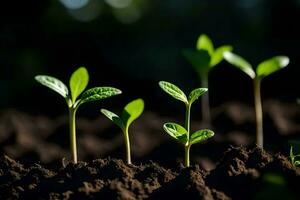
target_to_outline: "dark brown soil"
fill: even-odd
[[[300,179],[300,170],[293,167],[286,157],[279,154],[275,155],[270,154],[257,147],[249,149],[243,147],[229,148],[225,155],[215,169],[209,172],[203,170],[197,165],[187,168],[180,167],[172,170],[162,167],[155,163],[151,163],[137,166],[124,164],[123,160],[111,159],[98,159],[88,163],[82,162],[76,164],[70,163],[66,166],[61,166],[58,170],[48,169],[38,164],[27,166],[17,162],[3,154],[0,159],[0,199],[124,199],[128,200],[141,199],[203,199],[207,200],[248,199],[300,199],[300,190],[295,183],[299,183]],[[270,187],[273,188],[270,192]]]

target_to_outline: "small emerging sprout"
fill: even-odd
[[[224,45],[219,47],[215,49],[213,44],[210,38],[206,34],[201,34],[198,39],[196,45],[196,50],[188,49],[183,51],[183,55],[196,70],[201,80],[201,87],[208,88],[208,78],[210,70],[220,63],[223,59],[223,53],[228,51],[232,51],[232,46],[228,45]],[[204,122],[210,123],[210,116],[209,95],[207,91],[207,94],[202,96],[202,117]]]
[[[131,159],[130,145],[129,134],[128,129],[129,131],[129,127],[132,123],[135,120],[141,115],[144,109],[144,101],[141,99],[136,99],[127,104],[124,109],[120,117],[114,113],[110,111],[105,109],[101,109],[101,112],[118,126],[120,127],[124,134],[124,136],[126,147],[126,154],[127,162],[128,164],[132,164]]]
[[[77,163],[77,158],[76,135],[76,112],[81,104],[89,102],[103,99],[120,94],[121,94],[121,90],[111,87],[95,87],[84,92],[78,100],[80,94],[84,91],[88,84],[89,78],[88,72],[85,67],[80,67],[72,74],[69,83],[71,95],[66,85],[62,82],[56,78],[50,76],[42,75],[35,76],[36,81],[60,94],[60,95],[64,97],[66,101],[69,108],[69,115],[70,137],[70,141],[72,156],[73,163]]]
[[[208,139],[214,136],[214,132],[210,130],[206,129],[197,131],[190,135],[190,114],[192,103],[196,100],[208,90],[207,88],[199,88],[195,89],[190,93],[188,98],[180,88],[171,83],[163,81],[159,81],[159,86],[167,93],[174,98],[181,101],[185,103],[186,107],[185,124],[185,128],[178,124],[169,122],[164,124],[163,128],[169,135],[185,145],[185,166],[188,167],[190,166],[190,148],[192,144],[198,143]]]
[[[299,158],[300,156],[300,154],[296,155],[294,155],[293,150],[293,146],[291,146],[290,149],[290,156],[291,162],[294,167],[300,166],[300,160],[296,158]]]
[[[229,52],[225,52],[224,55],[225,60],[226,60],[231,64],[241,70],[245,73],[252,79],[253,79],[254,89],[255,112],[256,114],[256,141],[257,145],[263,148],[263,118],[261,98],[261,94],[260,90],[261,86],[261,82],[264,78],[265,77],[285,67],[289,64],[289,58],[286,56],[276,56],[262,62],[258,65],[255,72],[251,64],[243,58],[233,53]]]

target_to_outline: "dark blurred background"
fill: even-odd
[[[90,105],[81,111],[83,115],[99,115],[98,110],[90,112],[96,108],[105,107],[120,108],[127,102],[136,97],[143,97],[146,102],[147,109],[162,112],[175,111],[180,104],[170,100],[159,88],[157,84],[158,80],[167,80],[175,83],[187,91],[199,85],[199,79],[190,64],[186,62],[181,53],[183,48],[194,48],[199,34],[204,33],[209,35],[216,46],[230,44],[234,46],[234,52],[246,58],[255,66],[261,61],[277,54],[284,54],[290,57],[291,63],[287,68],[265,79],[262,86],[263,99],[274,98],[288,102],[294,102],[300,95],[298,75],[300,71],[299,64],[300,31],[299,27],[300,13],[300,0],[190,0],[186,1],[180,0],[71,0],[15,1],[1,1],[0,36],[0,88],[1,92],[0,109],[14,108],[34,114],[39,113],[55,116],[66,112],[66,106],[64,100],[58,95],[51,92],[34,81],[34,76],[38,74],[45,74],[54,76],[67,83],[72,72],[79,66],[86,66],[90,73],[90,80],[89,87],[106,85],[118,87],[123,91],[124,95]],[[248,77],[223,61],[210,74],[210,97],[212,107],[217,106],[229,101],[238,101],[252,104],[252,82]]]

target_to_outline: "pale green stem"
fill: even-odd
[[[260,79],[256,78],[254,80],[254,95],[255,105],[256,123],[256,142],[259,147],[263,148],[263,115],[261,99],[260,84],[261,83]]]
[[[124,136],[126,148],[126,154],[127,162],[128,164],[132,164],[131,159],[130,145],[130,141],[129,136],[128,127],[126,127],[124,131]]]
[[[205,123],[210,124],[211,117],[210,114],[209,94],[209,91],[207,91],[206,94],[202,95],[201,99],[202,113],[202,118],[204,122]],[[201,82],[201,87],[203,88],[207,88],[209,87],[208,82],[208,72],[204,72],[200,74]]]
[[[187,131],[187,143],[185,145],[185,167],[189,167],[190,165],[190,146],[189,142],[190,136],[190,114],[191,106],[188,102],[188,104],[186,104],[186,108],[185,123],[185,128]]]
[[[71,107],[69,109],[69,118],[70,134],[70,142],[72,157],[73,162],[76,163],[77,163],[77,152],[76,135],[76,114],[77,108]]]

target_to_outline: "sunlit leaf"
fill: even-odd
[[[176,99],[182,101],[187,104],[188,102],[187,98],[183,91],[178,88],[178,87],[171,83],[164,81],[160,81],[159,84],[160,87],[167,93]]]
[[[214,49],[213,44],[211,40],[207,35],[203,34],[201,34],[198,39],[197,42],[196,48],[199,50],[202,50],[200,49],[208,51],[209,55],[212,55],[214,51]]]
[[[294,166],[299,166],[300,165],[300,161],[295,161],[294,164]]]
[[[196,88],[198,89],[194,89],[189,95],[188,100],[191,105],[195,100],[196,100],[202,95],[209,90],[206,88]]]
[[[182,51],[184,56],[187,60],[196,70],[200,72],[204,71],[208,71],[210,67],[211,58],[208,52],[209,51],[203,50],[195,50],[187,49]]]
[[[231,52],[233,49],[233,47],[228,45],[223,45],[225,46],[218,47],[213,53],[211,57],[210,65],[211,67],[215,66],[220,63],[223,59],[223,56],[224,52]]]
[[[174,123],[165,123],[163,127],[164,129],[169,135],[177,140],[178,140],[183,143],[186,143],[187,141],[187,130],[185,128],[178,124]]]
[[[50,76],[42,75],[37,75],[39,76],[35,76],[35,80],[37,81],[43,85],[53,90],[58,93],[65,98],[68,98],[69,96],[69,92],[67,86],[62,82],[56,78]]]
[[[105,109],[101,109],[100,111],[109,119],[112,121],[118,126],[122,129],[126,128],[125,127],[125,124],[124,126],[123,122],[119,116],[114,113],[110,111]]]
[[[71,75],[70,82],[69,82],[71,93],[72,98],[72,102],[74,103],[79,95],[84,91],[88,84],[89,78],[88,72],[85,67],[80,67]]]
[[[257,76],[260,78],[266,77],[267,76],[285,67],[289,64],[289,58],[285,56],[276,56],[263,62],[259,64],[256,70]]]
[[[191,135],[190,140],[190,144],[193,144],[201,142],[206,140],[214,136],[214,132],[210,130],[206,129],[202,130],[197,131]]]
[[[224,59],[234,66],[238,68],[244,72],[253,79],[257,76],[256,75],[250,63],[243,58],[233,53],[229,52],[224,52]]]
[[[90,89],[84,92],[81,97],[80,101],[80,105],[81,104],[88,102],[99,100],[111,97],[116,95],[121,94],[121,91],[118,89],[111,87],[96,87],[91,89]]]
[[[141,115],[144,109],[144,101],[141,99],[137,99],[128,103],[125,107],[123,112],[121,116],[122,119],[125,124],[126,127],[130,127],[128,126]]]

